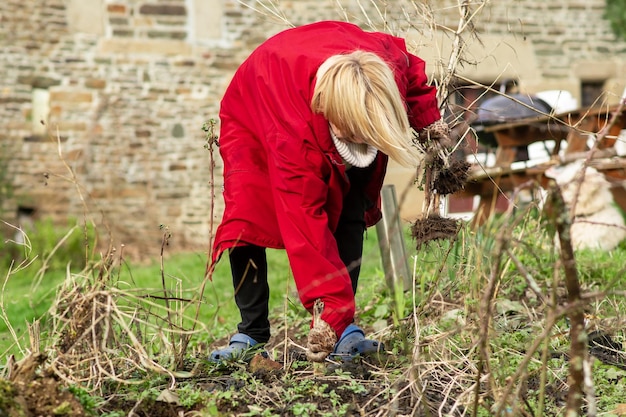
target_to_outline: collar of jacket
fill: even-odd
[[[345,166],[343,160],[336,147],[331,137],[328,122],[322,115],[316,114],[313,118],[313,129],[318,145],[323,153],[327,155],[335,166],[340,167],[345,171]]]

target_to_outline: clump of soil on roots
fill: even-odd
[[[449,218],[442,217],[436,214],[432,214],[425,218],[416,220],[411,227],[411,234],[418,250],[422,247],[421,246],[435,240],[448,240],[456,237],[460,227],[460,223],[458,220]]]
[[[463,190],[468,178],[470,164],[463,160],[454,159],[446,162],[440,155],[432,154],[427,157],[427,164],[424,176],[424,182],[425,200],[423,217],[412,224],[411,231],[412,236],[416,243],[416,247],[419,251],[420,247],[430,241],[455,239],[457,235],[461,225],[459,220],[442,217],[437,213],[441,197]]]
[[[433,190],[436,190],[439,195],[448,195],[462,190],[467,182],[470,165],[467,161],[461,160],[452,160],[447,168],[442,167],[439,171],[438,175],[434,178],[432,186]]]

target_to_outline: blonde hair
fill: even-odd
[[[379,57],[374,52],[356,51],[349,54],[331,56],[318,69],[316,83],[311,103],[311,107],[314,112],[323,114],[327,120],[345,134],[360,139],[386,154],[399,163],[406,166],[417,166],[422,158],[422,154],[413,143],[413,133],[408,118],[404,100],[401,96],[391,68]]]

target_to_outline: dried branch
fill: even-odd
[[[513,207],[509,207],[504,218],[508,219],[507,226],[500,229],[496,237],[492,268],[487,286],[480,301],[480,307],[479,312],[482,316],[480,320],[478,348],[479,357],[475,382],[472,416],[476,417],[478,410],[480,396],[481,380],[484,373],[487,378],[487,382],[486,391],[494,396],[492,379],[493,379],[489,361],[490,357],[489,341],[490,327],[492,316],[493,301],[503,270],[503,261],[504,255],[508,252],[508,248],[511,241],[511,233],[524,218],[520,216],[513,218]],[[502,407],[505,403],[506,398],[501,398],[498,403],[498,407]],[[514,194],[520,193],[521,187],[515,190]]]
[[[278,21],[278,23],[283,24],[289,27],[294,27],[294,25],[289,21],[284,13],[281,9],[279,5],[280,1],[270,0],[255,0],[254,3],[260,7],[257,8],[245,1],[241,0],[236,1],[243,6],[252,10],[260,15],[274,19]]]
[[[438,87],[438,98],[440,102],[444,101],[448,94],[449,85],[455,75],[457,67],[461,57],[464,44],[462,36],[465,31],[470,20],[470,7],[471,0],[463,0],[459,5],[459,21],[454,36],[452,52],[449,59],[446,71],[440,85]]]
[[[586,170],[598,149],[599,146],[603,141],[617,121],[620,118],[626,104],[626,90],[625,88],[617,108],[612,113],[609,120],[597,134],[593,145],[587,153],[587,155],[584,161],[580,176],[577,179],[577,186],[570,213],[572,222],[575,216],[578,199],[586,173]]]
[[[560,245],[560,260],[565,272],[565,282],[568,294],[570,330],[570,357],[569,361],[570,367],[568,379],[569,390],[567,398],[566,416],[571,417],[580,415],[583,402],[584,389],[585,383],[584,364],[587,359],[587,336],[585,330],[584,312],[582,306],[580,285],[578,279],[574,251],[572,245],[570,233],[571,221],[569,213],[558,186],[552,182],[550,189],[550,199],[554,209],[555,216],[553,220],[556,226]]]

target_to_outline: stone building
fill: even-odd
[[[13,225],[39,217],[50,217],[63,224],[68,218],[89,219],[96,223],[104,241],[110,236],[114,245],[125,244],[127,253],[151,256],[159,253],[164,224],[172,234],[172,247],[204,250],[222,211],[219,157],[214,149],[214,169],[202,127],[207,120],[217,118],[220,97],[237,65],[265,38],[287,27],[325,19],[349,20],[366,28],[385,30],[407,38],[409,46],[428,61],[428,70],[434,81],[440,79],[448,64],[452,42],[451,32],[440,29],[444,26],[456,29],[459,19],[457,0],[416,1],[310,0],[273,1],[233,0],[3,0],[0,4],[0,218]],[[464,34],[466,64],[457,68],[461,83],[471,80],[489,84],[516,78],[521,89],[530,92],[552,89],[567,89],[580,104],[601,93],[615,102],[626,84],[626,43],[616,39],[604,17],[604,0],[567,0],[559,3],[534,0],[503,0],[471,3],[479,15],[473,22],[480,39]],[[419,193],[411,187],[413,173],[391,166],[388,177],[403,193],[402,217],[409,218],[419,211]]]

